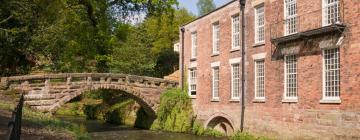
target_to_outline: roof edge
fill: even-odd
[[[210,14],[215,12],[233,3],[234,2],[239,1],[237,0],[231,0],[231,1],[213,10],[209,12],[208,13],[198,17],[193,20],[186,23],[180,26],[182,28],[187,25],[202,18],[207,16],[210,15]]]

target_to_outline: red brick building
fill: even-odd
[[[245,10],[245,47],[246,53],[245,62],[245,115],[244,130],[259,135],[264,135],[281,139],[360,139],[360,60],[360,18],[360,0],[247,0]],[[239,129],[241,116],[241,31],[241,19],[239,1],[235,0],[183,26],[183,36],[181,52],[183,75],[184,82],[193,100],[194,109],[198,120],[204,123],[204,126],[213,128],[230,133]]]

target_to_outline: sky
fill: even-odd
[[[180,4],[180,7],[183,7],[187,9],[192,13],[197,15],[198,14],[198,10],[196,6],[196,4],[198,0],[178,0]],[[214,4],[215,3],[217,7],[222,6],[222,5],[227,3],[232,0],[214,0]]]

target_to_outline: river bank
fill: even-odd
[[[62,111],[58,114],[46,114],[33,111],[25,107],[23,111],[23,119],[22,138],[26,140],[38,139],[41,140],[73,140],[77,139],[81,140],[85,139],[108,140],[142,140],[145,138],[148,140],[208,140],[266,140],[266,138],[260,138],[244,133],[238,133],[231,137],[227,137],[222,133],[212,129],[207,129],[197,122],[193,115],[190,98],[180,90],[176,89],[172,89],[163,93],[161,97],[160,105],[155,119],[148,123],[147,115],[143,110],[139,109],[139,106],[134,104],[135,102],[121,96],[101,93],[97,95],[107,95],[100,98],[84,98],[81,100],[75,100],[64,106]],[[0,94],[0,138],[4,138],[7,131],[7,124],[10,119],[11,113],[16,103],[17,96],[14,92],[9,94]],[[142,129],[134,128],[140,125],[148,129]],[[94,96],[92,93],[86,96]],[[117,122],[113,123],[114,119]],[[67,114],[71,116],[63,115]]]
[[[74,140],[79,139],[83,140],[89,139],[86,131],[83,131],[78,127],[66,122],[60,120],[48,114],[38,113],[31,110],[27,108],[24,108],[23,113],[22,130],[22,134],[21,136],[22,140]],[[0,94],[0,139],[5,139],[7,134],[8,128],[7,126],[12,114],[12,110],[15,108],[16,100],[13,95],[9,96],[5,96],[4,94]]]

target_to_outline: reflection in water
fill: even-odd
[[[90,137],[95,140],[226,140],[226,138],[222,138],[202,137],[189,134],[178,133],[160,132],[156,131],[142,130],[125,126],[112,125],[96,120],[86,120],[85,118],[68,116],[59,116],[57,117],[61,119],[78,125],[82,128],[86,129],[89,133]]]

